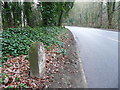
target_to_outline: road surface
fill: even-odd
[[[66,26],[73,34],[77,42],[77,45],[80,52],[80,54],[79,54],[81,58],[85,74],[89,89],[90,88],[118,88],[118,44],[120,41],[118,41],[118,32],[109,31],[97,29],[91,28],[76,27],[70,26]]]

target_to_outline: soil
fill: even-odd
[[[54,79],[50,86],[48,87],[51,88],[86,88],[87,86],[87,85],[83,77],[84,77],[83,72],[82,74],[82,69],[80,65],[81,64],[79,60],[80,60],[78,56],[78,54],[76,46],[76,42],[71,32],[68,30],[68,39],[65,43],[65,48],[67,51],[66,50],[66,55],[64,60],[65,60],[64,64],[63,69],[60,69],[60,72],[55,74],[54,75]],[[59,62],[61,59],[62,58],[59,58]]]

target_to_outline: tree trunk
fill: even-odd
[[[1,5],[2,7],[2,2],[0,0],[0,30],[2,33],[2,8]]]
[[[3,17],[3,28],[7,28],[12,27],[13,23],[12,17],[11,13],[10,6],[9,2],[4,2],[3,8],[4,8],[2,15]]]
[[[62,24],[62,20],[63,10],[61,10],[58,20],[58,26],[61,26]]]
[[[109,16],[108,21],[108,29],[112,29],[112,21],[113,15],[107,15]]]
[[[103,17],[103,1],[101,1],[100,4],[100,27],[102,27]]]
[[[24,21],[26,18],[26,22],[28,26],[32,26],[31,18],[32,10],[31,2],[26,2],[28,0],[24,0],[25,2],[23,3],[24,7],[23,5],[23,9]]]
[[[2,13],[1,15],[2,11],[2,2],[0,0],[0,59],[2,56],[2,44],[1,46],[2,40],[2,30],[3,32],[2,25]],[[2,72],[1,68],[2,69],[0,66],[0,75]],[[1,66],[1,61],[0,64]]]
[[[111,1],[107,2],[107,8],[108,20],[108,29],[112,29],[112,22],[113,16],[115,9],[115,1],[113,2],[109,2]]]
[[[48,21],[47,17],[42,14],[42,24],[43,26],[47,26],[48,25]]]
[[[119,3],[118,8],[119,6],[118,11],[118,29],[120,32],[120,0]]]

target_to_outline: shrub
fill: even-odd
[[[23,55],[21,54],[27,55],[28,53],[29,48],[32,42],[37,42],[35,41],[39,42],[37,41],[44,43],[45,47],[48,47],[54,44],[56,44],[62,46],[63,46],[63,42],[58,38],[59,34],[65,30],[65,28],[59,27],[43,27],[39,28],[10,28],[6,30],[3,31],[3,39],[4,37],[2,44],[2,48],[3,56],[9,55],[16,56]]]

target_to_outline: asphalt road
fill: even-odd
[[[81,58],[85,74],[88,85],[88,88],[118,88],[118,44],[120,41],[118,39],[118,32],[109,31],[97,29],[91,28],[76,27],[70,26],[66,26],[73,34],[77,42],[77,45],[80,52],[80,54],[79,54]]]

